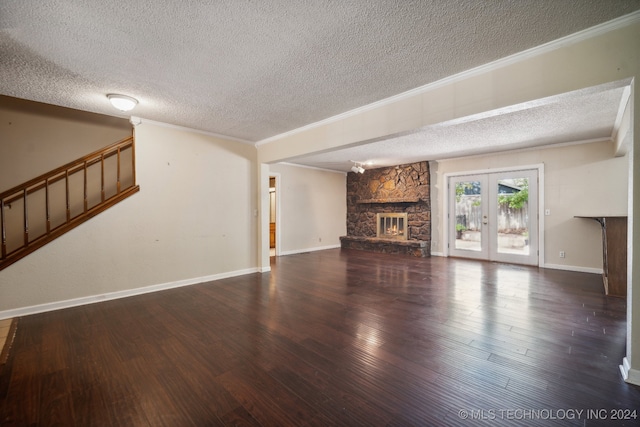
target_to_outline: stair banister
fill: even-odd
[[[73,161],[12,188],[0,193],[0,270],[4,268],[103,211],[139,191],[139,187],[136,183],[135,162],[135,145],[133,137],[129,137]],[[82,173],[82,205],[81,213],[77,213],[73,216],[72,207],[71,176],[77,173]],[[126,188],[122,189],[122,154],[123,150],[130,150],[131,160],[129,168],[131,175],[131,181]],[[52,203],[51,186],[57,183],[64,179],[64,193],[57,204],[63,209],[58,209],[59,214],[52,213]],[[44,189],[44,212],[37,206],[35,212],[29,212],[29,196]],[[109,180],[109,188],[115,189],[115,193],[107,197],[106,160],[116,155],[116,162],[109,170],[115,169],[115,181]],[[92,184],[89,189],[89,167],[100,163],[100,185],[99,190]],[[13,215],[14,220],[8,221],[7,208],[11,209],[12,203],[22,202],[23,212],[22,219],[16,222],[20,218]],[[17,240],[19,229],[11,228],[13,237],[9,237],[8,229],[15,226],[22,228],[22,238]],[[37,198],[32,208],[40,203]],[[90,199],[95,206],[89,206]],[[57,223],[52,225],[53,217]],[[92,171],[92,176],[98,177]],[[65,218],[62,222],[57,220]],[[113,177],[113,171],[109,176]]]

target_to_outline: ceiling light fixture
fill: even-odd
[[[363,163],[362,162],[350,161],[354,163],[354,166],[352,166],[351,171],[355,172],[353,173],[358,173],[362,174],[366,171],[365,170],[363,167]]]
[[[114,107],[121,111],[129,111],[133,109],[137,105],[138,101],[134,98],[128,96],[116,94],[108,94],[107,97],[111,103]]]

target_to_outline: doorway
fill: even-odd
[[[270,257],[276,256],[277,232],[277,176],[270,176],[269,179],[269,245]]]
[[[538,168],[449,176],[448,181],[449,203],[448,240],[449,253],[453,256],[511,263],[533,265],[539,265],[539,237],[538,192],[539,172]]]

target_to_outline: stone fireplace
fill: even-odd
[[[421,257],[430,256],[431,231],[430,198],[430,179],[428,161],[385,168],[370,169],[362,174],[348,173],[347,178],[347,236],[341,236],[341,247],[387,253],[408,254]]]

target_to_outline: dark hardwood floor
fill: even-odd
[[[515,425],[640,425],[640,419],[611,420],[616,414],[628,418],[640,407],[640,388],[623,383],[618,368],[625,351],[625,300],[604,296],[600,275],[446,258],[425,259],[342,250],[330,250],[276,258],[271,274],[254,274],[107,302],[19,318],[15,340],[0,374],[0,424],[10,426],[51,425],[77,426],[338,425],[418,425],[422,426]]]

